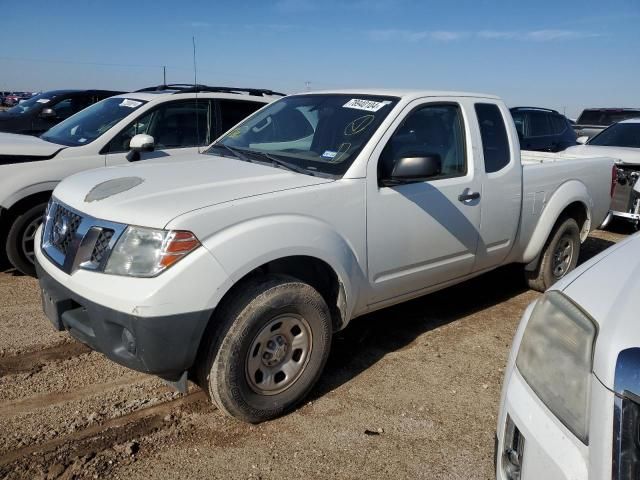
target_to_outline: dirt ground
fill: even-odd
[[[37,281],[8,271],[0,274],[0,478],[14,479],[31,478],[208,478],[225,479],[356,478],[493,479],[493,439],[503,371],[514,330],[526,305],[539,295],[524,288],[519,268],[506,267],[455,287],[354,320],[348,328],[334,337],[333,349],[326,371],[304,406],[282,418],[252,427],[222,416],[195,385],[187,395],[175,393],[157,379],[122,368],[59,332],[55,332],[41,311]],[[596,232],[584,245],[581,262],[623,238],[626,233]]]

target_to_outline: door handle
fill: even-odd
[[[469,192],[471,193],[466,193],[458,195],[458,200],[462,202],[479,199],[480,197],[480,193],[478,192]]]

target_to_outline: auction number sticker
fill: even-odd
[[[142,102],[129,99],[125,99],[118,105],[121,106],[131,108],[135,108],[141,105],[143,103]]]
[[[50,99],[42,98],[40,99],[38,99],[37,102],[38,103],[46,104],[47,103],[51,100]]]
[[[342,106],[345,108],[349,108],[367,111],[372,112],[376,112],[385,106],[391,103],[390,101],[384,101],[380,102],[371,100],[361,99],[352,99]]]

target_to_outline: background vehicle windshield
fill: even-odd
[[[640,148],[640,123],[620,123],[611,126],[603,131],[588,142],[589,145],[610,146],[625,147]]]
[[[15,106],[8,110],[9,113],[14,114],[24,114],[30,111],[41,108],[51,101],[55,97],[52,95],[47,95],[47,91],[43,93],[39,94],[17,104]]]
[[[288,97],[273,103],[232,130],[212,146],[208,153],[220,154],[220,144],[237,149],[248,156],[252,153],[266,153],[274,158],[287,162],[305,170],[312,174],[316,172],[336,176],[343,175],[372,135],[396,104],[399,98],[394,97],[362,95],[311,94]]]
[[[48,130],[40,137],[44,140],[68,146],[78,146],[88,144],[99,137],[121,120],[146,103],[145,101],[129,99],[120,97],[112,97],[97,103],[81,111]]]
[[[577,125],[583,125],[606,126],[628,119],[640,116],[640,110],[585,110],[580,116],[577,121]]]

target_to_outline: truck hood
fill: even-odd
[[[29,135],[16,134],[10,133],[0,133],[0,160],[3,156],[29,157],[33,160],[37,159],[45,160],[53,157],[66,146],[48,142],[37,137]]]
[[[640,234],[636,234],[609,248],[601,255],[593,259],[575,272],[579,276],[562,290],[596,321],[599,326],[594,355],[594,373],[606,387],[613,390],[615,383],[615,369],[619,354],[623,350],[640,347],[640,324],[637,320],[639,303],[640,279],[640,264],[637,253],[640,249]],[[640,393],[640,369],[637,374],[635,393]]]
[[[614,158],[620,161],[620,163],[630,165],[640,165],[640,148],[600,146],[592,145],[579,145],[567,148],[563,153],[581,156],[605,156]]]
[[[114,222],[158,228],[163,228],[174,218],[190,211],[253,196],[326,183],[334,180],[306,175],[255,163],[250,163],[235,159],[202,154],[175,156],[160,160],[149,160],[136,164],[92,170],[73,175],[62,181],[53,193],[57,199],[82,213],[98,218]]]

